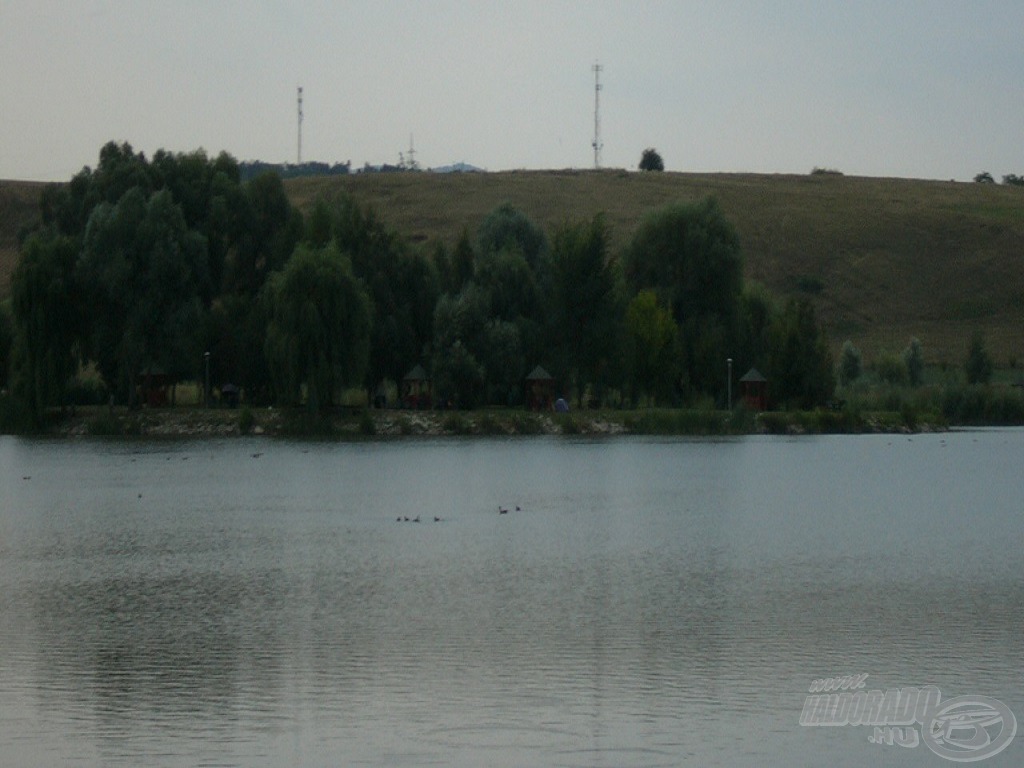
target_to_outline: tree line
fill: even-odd
[[[126,143],[104,145],[97,165],[42,193],[39,225],[23,234],[20,261],[12,277],[10,303],[0,317],[0,367],[11,400],[37,424],[48,409],[74,401],[84,371],[96,371],[106,397],[137,406],[139,375],[156,369],[172,381],[203,381],[207,364],[213,383],[238,385],[249,403],[329,409],[351,388],[373,395],[396,385],[417,364],[430,373],[437,402],[460,408],[523,403],[525,374],[538,364],[552,373],[563,396],[581,405],[726,404],[728,358],[737,377],[754,365],[767,375],[773,404],[808,408],[826,402],[834,388],[832,361],[811,305],[803,299],[779,304],[761,287],[743,281],[741,247],[734,228],[714,199],[669,205],[644,217],[626,247],[613,253],[608,226],[601,214],[547,232],[509,203],[492,210],[472,234],[466,228],[456,243],[413,244],[347,195],[318,200],[304,217],[289,201],[279,175],[270,172],[243,182],[238,162],[225,152],[212,159],[201,150],[182,154],[159,151],[149,160]]]

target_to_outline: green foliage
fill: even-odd
[[[145,368],[157,368],[176,376],[194,372],[201,353],[201,296],[208,282],[205,239],[187,227],[180,209],[166,190],[146,198],[139,188],[129,190],[116,204],[101,203],[90,216],[78,269],[90,310],[86,347],[110,389],[133,397],[135,376]]]
[[[943,415],[953,424],[964,425],[1024,425],[1024,395],[1019,388],[994,387],[981,383],[964,386],[951,386],[943,389],[941,407]]]
[[[283,268],[303,234],[303,223],[301,215],[290,203],[279,176],[273,173],[266,173],[248,182],[242,189],[241,195],[232,197],[231,216],[233,245],[224,268],[224,291],[254,296],[260,292],[271,274]]]
[[[82,319],[75,281],[76,249],[73,240],[52,230],[42,230],[28,237],[22,249],[22,256],[12,278],[11,308],[15,327],[10,347],[12,392],[35,424],[41,424],[45,409],[62,404],[67,387],[77,367],[75,343]]]
[[[376,424],[370,411],[368,410],[364,410],[360,412],[358,426],[360,434],[367,437],[375,435],[377,432]]]
[[[825,404],[831,397],[835,386],[832,361],[825,338],[817,323],[812,305],[805,299],[790,299],[773,329],[767,377],[769,381],[769,398],[771,402],[807,409]]]
[[[442,427],[446,432],[457,435],[463,435],[470,434],[472,429],[471,422],[462,414],[458,412],[453,412],[446,415],[442,422]]]
[[[556,232],[551,253],[549,295],[551,339],[556,340],[570,380],[575,386],[578,400],[581,405],[586,383],[601,385],[601,370],[615,354],[621,320],[619,277],[616,264],[608,255],[608,231],[601,215],[597,215],[590,222],[564,226]]]
[[[657,403],[672,399],[676,383],[681,371],[681,354],[678,329],[669,310],[659,305],[655,291],[642,289],[630,302],[625,313],[626,347],[632,403],[636,406],[640,394],[648,395]]]
[[[891,385],[902,385],[907,383],[908,379],[907,369],[903,358],[892,353],[881,353],[875,362],[874,369],[877,377],[880,382]]]
[[[250,434],[256,425],[256,420],[251,408],[247,406],[243,406],[239,411],[238,420],[238,427],[240,434],[245,435]]]
[[[965,364],[966,382],[971,385],[978,384],[989,384],[993,371],[993,362],[986,348],[983,336],[977,332],[972,338]]]
[[[648,148],[643,150],[640,162],[638,166],[639,170],[644,171],[652,171],[659,172],[664,171],[664,163],[662,158],[655,148]]]
[[[839,383],[843,386],[848,386],[855,382],[862,375],[862,357],[860,351],[849,339],[842,344],[838,374]]]
[[[725,217],[714,197],[695,204],[676,204],[650,214],[643,220],[626,252],[625,274],[628,285],[634,292],[644,289],[655,290],[660,301],[669,306],[680,329],[684,363],[683,376],[697,393],[720,394],[724,388],[724,378],[720,373],[720,364],[737,349],[743,281],[739,239],[733,226]]]
[[[704,435],[725,434],[732,430],[729,413],[708,408],[662,409],[644,410],[629,416],[626,421],[628,431],[635,434],[662,435]]]
[[[902,356],[903,362],[907,373],[908,383],[913,387],[918,387],[922,385],[924,381],[924,370],[923,349],[920,341],[915,337],[910,340],[907,348],[903,351]]]
[[[331,246],[320,249],[300,246],[283,270],[268,281],[266,297],[270,313],[265,349],[279,397],[286,403],[297,403],[304,387],[308,410],[319,413],[330,407],[338,390],[361,383],[367,361],[371,306],[363,288],[352,273],[350,261]]]
[[[994,184],[995,181],[991,173],[986,171],[976,174],[973,180],[977,183]]]
[[[29,412],[13,395],[0,389],[0,434],[27,434],[38,430],[40,425],[34,421]]]
[[[339,250],[351,257],[354,273],[365,284],[374,309],[369,341],[369,359],[364,384],[371,390],[384,380],[400,381],[411,368],[428,357],[432,340],[434,312],[440,293],[440,279],[436,262],[417,251],[410,250],[402,238],[387,228],[372,210],[362,208],[351,198],[346,196],[338,199],[325,215],[331,215],[333,240]]]
[[[12,347],[14,334],[13,323],[10,315],[11,311],[9,302],[2,302],[0,306],[0,392],[8,387],[8,380]]]
[[[488,215],[480,225],[477,238],[481,255],[506,250],[516,250],[520,252],[532,269],[536,269],[548,247],[547,239],[542,229],[524,214],[509,203],[504,203]]]

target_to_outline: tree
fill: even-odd
[[[196,372],[201,343],[202,295],[208,291],[208,268],[205,237],[187,228],[183,215],[166,189],[147,198],[142,188],[131,188],[116,204],[102,203],[91,214],[77,271],[90,311],[87,326],[88,349],[110,390],[120,392],[134,404],[134,378],[146,367],[158,367],[175,377]]]
[[[713,197],[698,203],[672,205],[648,215],[641,224],[627,250],[625,271],[627,282],[633,291],[650,289],[656,292],[660,301],[668,306],[680,328],[684,358],[684,377],[697,393],[723,394],[724,383],[720,371],[721,361],[733,356],[740,340],[739,326],[743,287],[742,262],[738,236]]]
[[[333,246],[318,248],[300,245],[282,271],[274,274],[268,281],[265,294],[270,318],[265,346],[265,351],[279,397],[287,402],[298,403],[305,388],[307,406],[311,412],[322,412],[333,404],[335,394],[342,388],[361,384],[368,358],[371,305],[363,287],[353,274],[350,261]]]
[[[985,171],[978,174],[974,176],[974,182],[979,183],[993,184],[996,182],[990,172]]]
[[[78,361],[76,351],[81,322],[74,273],[77,252],[73,240],[51,229],[41,231],[29,236],[22,249],[21,257],[11,280],[11,306],[14,324],[12,344],[10,348],[12,389],[19,401],[26,407],[29,417],[37,427],[40,423],[46,408],[61,404],[69,380],[75,373]]]
[[[457,407],[472,408],[480,398],[485,379],[485,372],[481,361],[486,353],[488,319],[490,315],[489,298],[485,290],[471,282],[457,295],[444,294],[438,301],[434,313],[433,369],[436,391],[442,401],[451,402]]]
[[[821,332],[816,320],[813,306],[807,299],[789,299],[773,330],[768,375],[771,401],[806,408],[824,405],[832,395],[835,385],[832,360],[825,337]]]
[[[862,356],[860,350],[848,339],[842,345],[838,370],[838,375],[839,383],[843,386],[848,386],[855,382],[861,375],[863,366],[862,363]]]
[[[903,358],[891,352],[884,352],[879,354],[874,365],[875,372],[880,382],[894,386],[901,386],[906,384],[908,379],[908,372]]]
[[[924,369],[923,352],[921,342],[916,338],[912,338],[902,354],[902,358],[906,369],[909,384],[913,387],[920,387],[924,382]]]
[[[1024,186],[1024,177],[1011,173],[1003,176],[1002,179],[1003,184],[1013,186]]]
[[[509,203],[504,203],[494,210],[484,219],[479,228],[478,235],[479,251],[481,255],[511,249],[520,251],[532,269],[536,270],[548,247],[547,239],[542,229],[524,214]]]
[[[668,309],[659,305],[655,293],[648,289],[637,294],[626,308],[625,325],[631,399],[635,407],[641,393],[653,397],[656,402],[669,399],[680,372],[678,329]]]
[[[429,358],[433,331],[434,310],[440,293],[440,280],[435,262],[419,250],[413,248],[379,219],[372,209],[364,209],[350,196],[343,196],[333,203],[330,216],[333,241],[340,252],[350,256],[355,276],[365,284],[373,309],[368,365],[366,371],[366,386],[372,389],[385,379],[400,381],[410,368]]]
[[[659,153],[653,148],[648,148],[643,150],[641,159],[638,168],[642,171],[664,171],[664,165],[663,160]]]
[[[569,379],[575,384],[578,402],[581,406],[586,384],[601,385],[601,371],[613,355],[617,341],[616,331],[620,326],[617,264],[608,256],[609,234],[602,215],[598,214],[590,222],[564,226],[554,235],[550,261],[551,278],[549,304],[551,308],[552,337],[559,340]]]
[[[11,350],[13,343],[14,330],[10,312],[9,302],[0,302],[0,391],[7,390],[10,365]]]
[[[965,364],[965,371],[968,384],[989,384],[993,371],[993,362],[987,350],[983,336],[980,332],[976,332],[972,338]]]
[[[271,171],[251,180],[242,189],[242,195],[231,202],[231,239],[233,246],[226,259],[224,290],[255,296],[259,293],[270,274],[281,269],[290,256],[303,234],[302,215],[290,203],[280,178]]]

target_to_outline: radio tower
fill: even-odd
[[[298,130],[297,165],[301,165],[302,161],[302,133],[303,111],[303,88],[298,86],[297,108]]]
[[[599,79],[603,67],[596,62],[592,67],[595,77],[595,98],[594,121],[594,138],[592,144],[594,151],[594,165],[595,169],[600,169],[600,153],[603,146],[600,137],[599,96],[602,89]]]

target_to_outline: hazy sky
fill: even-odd
[[[969,179],[981,171],[1024,174],[1024,3],[1019,0],[907,0],[628,2],[443,0],[320,2],[195,0],[0,0],[0,179],[64,180],[95,160],[106,140],[129,141],[137,151],[228,151],[241,160],[295,161],[297,150],[296,89],[304,87],[303,160],[396,163],[413,136],[418,160],[425,168],[463,161],[488,169],[593,167],[594,62],[602,64],[601,116],[602,166],[635,168],[645,146],[657,147],[669,170],[804,173],[818,165],[857,175]]]

